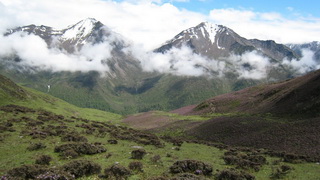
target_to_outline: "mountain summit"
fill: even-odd
[[[219,59],[230,56],[232,54],[243,54],[244,52],[253,51],[255,50],[268,57],[275,60],[281,60],[286,57],[286,58],[290,59],[294,58],[298,59],[299,57],[297,54],[287,47],[281,44],[278,44],[271,40],[263,41],[255,39],[249,40],[242,37],[236,33],[231,29],[225,26],[221,25],[217,25],[206,22],[203,22],[198,25],[185,30],[181,32],[173,38],[167,42],[159,48],[154,51],[163,53],[174,47],[178,48],[185,45],[193,49],[195,53],[205,56],[212,59]]]
[[[5,35],[9,35],[18,32],[25,32],[29,34],[33,34],[40,37],[45,40],[49,47],[56,47],[64,49],[69,53],[72,53],[81,49],[84,44],[90,43],[94,44],[97,43],[102,42],[108,39],[109,36],[114,36],[119,38],[111,38],[110,42],[111,41],[118,41],[113,44],[124,44],[124,41],[120,35],[112,31],[107,27],[100,22],[93,18],[88,18],[83,20],[82,20],[75,24],[71,25],[64,29],[59,30],[54,28],[42,25],[41,26],[31,25],[20,27],[10,30]]]

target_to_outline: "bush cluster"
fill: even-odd
[[[115,164],[110,167],[105,169],[104,172],[103,178],[104,177],[109,179],[113,178],[120,179],[126,179],[131,175],[131,171],[125,167],[118,164]]]
[[[216,174],[215,179],[218,180],[254,180],[255,178],[254,176],[248,173],[241,171],[240,172],[234,169],[225,169],[221,171]]]
[[[204,175],[208,176],[212,175],[213,170],[212,166],[203,162],[195,160],[182,160],[180,161],[176,161],[170,168],[170,172],[174,174],[183,173],[190,173],[200,175]]]
[[[99,164],[86,160],[74,160],[62,166],[62,170],[71,174],[75,176],[75,178],[79,178],[79,177],[91,175],[100,173],[101,171],[101,167]]]
[[[65,144],[58,146],[55,147],[54,152],[60,153],[60,156],[64,158],[75,158],[83,154],[87,155],[91,155],[101,153],[106,152],[106,150],[103,146],[86,143],[68,143],[70,144]]]
[[[144,159],[142,158],[146,155],[146,151],[143,149],[136,149],[138,150],[133,150],[131,153],[131,158],[134,159]]]

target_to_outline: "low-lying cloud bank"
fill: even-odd
[[[142,48],[132,45],[123,49],[123,52],[134,57],[141,64],[143,71],[156,71],[162,73],[168,73],[180,76],[196,76],[221,77],[230,72],[238,74],[238,78],[253,79],[262,79],[267,77],[270,69],[281,66],[285,66],[294,70],[299,74],[303,74],[316,69],[320,69],[320,64],[313,59],[314,53],[306,48],[302,52],[303,57],[299,60],[295,59],[291,60],[284,59],[281,63],[271,63],[270,59],[261,55],[258,51],[247,52],[241,55],[232,55],[222,60],[216,60],[207,58],[193,52],[191,48],[184,46],[180,48],[173,48],[165,53],[146,52]],[[0,36],[0,57],[13,57],[18,56],[21,60],[17,64],[24,67],[32,67],[32,69],[57,72],[62,71],[69,71],[73,72],[78,71],[84,72],[93,71],[97,71],[103,74],[110,71],[107,64],[108,60],[113,58],[112,51],[114,48],[114,38],[104,39],[104,41],[97,44],[87,43],[79,50],[71,54],[54,46],[50,48],[44,40],[35,35],[20,32],[7,36]]]
[[[133,50],[132,53],[140,60],[142,67],[145,71],[155,71],[163,73],[168,73],[181,76],[197,76],[218,77],[222,77],[228,73],[233,73],[238,75],[238,78],[251,79],[255,79],[255,80],[267,78],[270,70],[274,68],[285,67],[292,70],[298,75],[306,73],[320,68],[320,63],[314,60],[314,52],[307,49],[303,50],[303,56],[300,60],[296,59],[291,60],[285,59],[281,62],[274,63],[267,57],[256,51],[246,52],[241,55],[236,55],[232,54],[228,57],[220,60],[212,59],[193,53],[192,49],[186,46],[179,48],[174,48],[164,53],[158,53],[150,52],[146,53],[138,50]]]
[[[48,48],[47,44],[44,40],[37,36],[32,34],[28,35],[25,33],[21,32],[6,36],[0,36],[0,57],[12,57],[17,56],[22,60],[16,63],[22,66],[32,67],[38,70],[48,70],[56,72],[59,71],[72,71],[70,72],[81,71],[85,72],[92,71],[97,71],[101,72],[108,71],[108,67],[106,63],[106,60],[111,57],[111,52],[112,46],[107,42],[102,43],[93,45],[89,44],[84,45],[82,49],[78,52],[71,54],[57,48]]]

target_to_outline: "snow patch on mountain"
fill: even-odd
[[[218,25],[211,24],[211,23],[206,22],[202,24],[204,25],[201,27],[200,28],[202,32],[204,31],[208,32],[206,34],[208,34],[208,37],[206,35],[202,36],[205,37],[206,39],[206,37],[209,38],[212,43],[212,45],[215,41],[216,35],[219,30],[220,29]]]
[[[84,44],[86,43],[85,38],[91,34],[93,29],[98,21],[92,18],[88,18],[88,19],[83,20],[72,26],[66,29],[62,36],[61,35],[61,39],[65,40],[69,40],[73,41],[77,40],[80,43]]]

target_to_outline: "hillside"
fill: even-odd
[[[286,116],[319,117],[320,98],[318,93],[320,89],[320,72],[319,70],[300,77],[278,83],[256,86],[239,91],[214,97],[202,103],[192,110],[191,114],[220,113],[230,112],[237,113],[243,112],[244,113],[269,113],[281,116]]]
[[[175,110],[170,113],[153,113],[141,114],[134,116],[130,116],[123,121],[136,128],[159,132],[160,133],[168,133],[214,142],[218,142],[234,146],[240,146],[253,147],[301,154],[317,158],[319,158],[320,141],[319,130],[320,132],[319,105],[320,71],[316,71],[303,76],[278,83],[257,86],[226,94],[220,95],[203,102],[198,105],[189,106]],[[149,123],[145,125],[144,121],[151,120],[155,125],[147,129]]]
[[[226,177],[253,179],[263,179],[271,177],[282,177],[290,179],[318,179],[318,165],[310,162],[315,161],[306,157],[293,157],[289,154],[277,155],[265,150],[234,148],[229,146],[201,141],[185,141],[166,136],[159,137],[153,134],[136,130],[120,125],[119,120],[122,116],[96,110],[79,108],[46,94],[29,89],[20,87],[7,78],[0,76],[0,94],[1,98],[0,111],[0,178],[11,180],[20,179],[132,179],[222,179]],[[238,160],[233,162],[229,158],[235,158]]]

